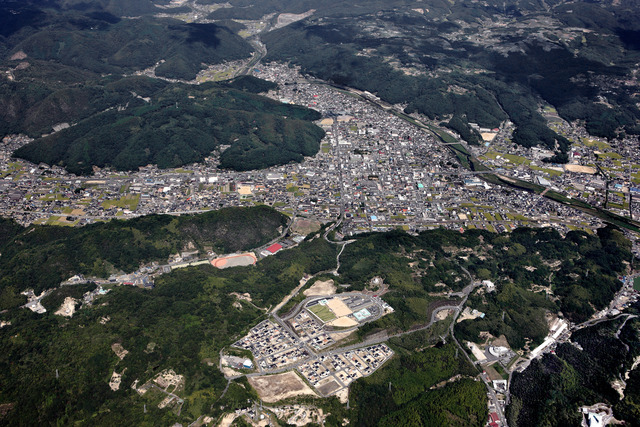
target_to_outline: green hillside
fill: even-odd
[[[558,150],[556,160],[565,160],[570,143],[548,127],[539,107],[545,103],[553,105],[563,119],[583,121],[590,134],[611,139],[628,134],[639,134],[640,111],[634,99],[638,86],[632,82],[634,65],[640,57],[637,40],[640,29],[637,9],[632,2],[596,5],[583,2],[555,2],[551,9],[532,2],[513,2],[508,6],[502,2],[431,2],[381,7],[372,12],[357,3],[351,6],[341,5],[343,14],[327,14],[332,5],[308,18],[266,34],[263,38],[268,48],[267,59],[295,62],[306,72],[337,84],[369,91],[393,104],[403,104],[407,113],[417,112],[447,124],[471,144],[478,144],[478,135],[469,129],[469,122],[487,128],[498,127],[506,118],[515,123],[513,142],[526,147],[539,145]],[[217,13],[237,13],[240,9],[228,9]]]
[[[302,107],[287,105],[232,87],[259,90],[269,86],[253,78],[245,77],[230,83],[194,85],[171,85],[137,77],[96,86],[91,89],[96,96],[86,99],[86,108],[95,111],[102,105],[118,102],[118,107],[92,115],[69,128],[46,137],[40,138],[16,151],[14,155],[36,163],[42,162],[59,165],[76,174],[91,174],[93,166],[110,167],[120,170],[135,170],[140,166],[155,164],[162,168],[170,168],[201,161],[220,145],[231,145],[221,156],[222,167],[238,170],[256,169],[301,160],[316,153],[324,132],[309,121],[319,119],[319,113]],[[59,96],[72,97],[76,94],[68,90]],[[86,91],[78,91],[79,96],[86,95]]]
[[[48,226],[33,226],[20,230],[11,221],[3,220],[0,230],[7,238],[0,249],[0,292],[4,305],[8,304],[11,296],[27,288],[33,288],[38,292],[57,285],[76,273],[106,277],[119,270],[129,272],[137,270],[141,264],[153,261],[166,261],[169,255],[179,252],[190,246],[201,251],[208,247],[219,253],[228,253],[257,247],[276,237],[278,227],[286,225],[286,217],[271,208],[260,206],[251,208],[232,208],[195,215],[180,216],[152,215],[125,221],[115,220],[79,228]]]
[[[138,262],[161,258],[190,242],[230,250],[256,245],[258,236],[272,236],[275,228],[283,223],[282,216],[265,207],[245,210],[233,209],[191,217],[154,216],[75,229],[36,226],[20,232],[10,223],[0,224],[3,234],[13,237],[0,258],[3,311],[0,318],[12,324],[0,330],[0,342],[4,350],[0,356],[0,404],[4,404],[3,424],[15,426],[36,418],[42,423],[113,425],[126,421],[138,424],[191,423],[204,414],[215,417],[243,406],[255,396],[244,380],[232,381],[226,397],[220,397],[227,384],[217,367],[219,351],[265,317],[262,309],[276,304],[297,285],[301,276],[335,268],[337,246],[318,238],[260,261],[256,266],[218,270],[208,265],[183,269],[156,278],[156,288],[148,291],[132,287],[116,287],[92,306],[81,308],[70,320],[51,313],[68,295],[78,297],[93,286],[62,286],[42,301],[48,312],[39,316],[17,306],[22,300],[14,298],[19,286],[55,287],[53,280],[38,278],[75,273],[104,273],[106,264],[128,269]],[[364,236],[347,246],[341,258],[340,276],[333,277],[340,284],[351,284],[350,290],[362,289],[374,274],[384,277],[391,291],[383,296],[396,311],[362,328],[361,336],[384,329],[391,333],[428,322],[430,295],[440,282],[453,291],[469,283],[463,266],[476,278],[492,278],[497,284],[496,294],[474,294],[467,304],[486,313],[485,318],[455,324],[457,339],[478,340],[477,330],[506,335],[513,348],[522,348],[525,336],[539,342],[538,328],[546,334],[546,321],[538,310],[562,311],[573,320],[610,298],[600,294],[615,291],[599,286],[624,269],[622,260],[628,258],[627,243],[617,230],[605,230],[597,237],[574,231],[563,239],[551,230],[520,229],[511,234],[498,235],[485,232],[428,231],[416,237],[397,232]],[[371,376],[353,383],[349,410],[329,399],[313,403],[332,410],[325,425],[340,425],[346,416],[356,425],[411,425],[419,419],[446,425],[483,425],[486,413],[486,388],[472,378],[478,374],[451,342],[443,345],[439,336],[445,334],[448,323],[439,321],[431,328],[388,341],[398,355]],[[593,394],[608,374],[587,363],[569,344],[560,356],[574,365],[554,403],[574,419],[579,396],[614,396],[605,389]],[[175,392],[186,401],[180,411],[156,407],[164,395],[151,393],[140,395],[129,387],[137,380],[139,386],[167,368],[185,377],[184,386]],[[549,380],[549,372],[533,378],[528,374],[516,377],[515,398],[528,403],[514,408],[513,419],[533,419],[526,414],[541,414],[535,381]],[[602,367],[616,363],[601,349],[612,347],[610,332],[591,334],[587,330],[576,337]],[[531,284],[548,277],[555,260],[562,263],[550,285],[558,299],[550,301],[529,289]],[[113,370],[123,374],[121,389],[114,392],[107,386]],[[110,347],[118,343],[130,353],[120,361]],[[252,303],[235,300],[231,292],[251,293]],[[625,415],[634,412],[633,392],[624,403]],[[574,272],[588,268],[591,287]],[[624,338],[636,353],[638,340],[632,334]],[[588,380],[577,383],[575,369]],[[562,395],[569,397],[566,407]]]
[[[321,238],[303,245],[294,253],[283,253],[260,262],[256,267],[219,270],[207,265],[175,271],[156,280],[156,287],[150,291],[128,286],[119,287],[97,300],[91,308],[81,310],[71,319],[61,318],[50,311],[41,316],[21,308],[2,313],[2,319],[10,319],[12,327],[0,329],[0,344],[4,350],[0,356],[0,380],[4,386],[0,389],[1,421],[3,425],[25,425],[37,420],[43,424],[114,425],[130,424],[151,425],[193,422],[202,414],[219,415],[223,409],[230,410],[246,406],[248,398],[258,399],[245,380],[233,381],[225,397],[220,398],[227,382],[218,368],[219,352],[264,317],[264,312],[247,302],[237,303],[231,292],[250,292],[256,305],[266,307],[276,303],[297,284],[303,272],[313,273],[335,267],[335,248]],[[170,408],[158,409],[164,395],[151,391],[141,396],[129,386],[137,379],[139,387],[165,369],[171,369],[185,378],[185,384],[175,392],[186,399],[180,414]],[[54,306],[70,293],[86,290],[68,286],[58,290],[43,300],[45,306]],[[121,388],[114,392],[107,385],[114,370],[123,374]],[[130,353],[121,361],[111,349],[115,342]]]

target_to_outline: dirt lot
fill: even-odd
[[[334,312],[337,317],[342,317],[347,315],[352,314],[352,310],[342,301],[336,298],[328,300],[327,306]]]
[[[296,218],[294,223],[292,226],[292,231],[299,234],[304,235],[320,230],[322,224],[318,221],[301,218]]]
[[[74,298],[70,297],[66,297],[63,303],[60,307],[54,314],[66,317],[72,317],[75,312],[75,307],[77,302]]]
[[[232,377],[238,376],[243,374],[240,372],[227,367],[222,367],[221,370],[222,372],[227,378]]]
[[[485,142],[486,141],[491,142],[496,137],[497,133],[493,132],[484,132],[480,134]]]
[[[345,404],[348,402],[349,390],[350,389],[346,388],[342,390],[341,390],[334,395],[339,399],[341,403]]]
[[[310,288],[303,291],[304,296],[326,296],[334,294],[336,292],[336,288],[334,284],[334,281],[330,279],[326,281],[316,281]]]
[[[329,395],[340,388],[340,386],[335,380],[331,379],[323,383],[319,383],[317,387],[318,391],[322,394],[326,396]]]
[[[113,344],[112,344],[111,348],[117,356],[118,357],[122,360],[128,353],[128,351],[124,349],[122,345],[119,343],[115,343]]]
[[[484,369],[489,377],[492,381],[501,380],[503,379],[501,375],[491,366],[485,366]]]
[[[229,413],[231,414],[226,414],[221,421],[219,425],[219,427],[229,427],[237,417],[237,414],[233,413]]]
[[[266,402],[271,403],[284,399],[300,395],[308,395],[317,396],[315,392],[297,375],[293,371],[281,374],[255,377],[249,377],[248,381],[257,392],[262,400]]]
[[[347,317],[342,317],[328,323],[329,326],[342,327],[347,327],[359,325],[357,321],[351,318]]]
[[[510,346],[507,340],[505,335],[501,335],[491,343],[494,346],[500,346],[510,348]]]
[[[330,333],[331,338],[335,340],[336,342],[341,340],[345,339],[354,334],[353,330],[352,332],[342,332]]]
[[[579,173],[594,174],[597,172],[597,169],[592,167],[578,165],[568,164],[564,166],[564,167],[567,171]]]

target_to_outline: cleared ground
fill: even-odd
[[[317,396],[315,392],[297,375],[293,372],[287,372],[282,374],[254,377],[249,377],[248,380],[251,385],[256,391],[262,400],[269,403],[277,402],[277,401],[301,395],[308,395]]]
[[[486,133],[481,133],[481,135],[484,141],[491,142],[496,137],[497,133],[491,132],[484,132]]]
[[[320,393],[325,396],[326,396],[334,392],[340,388],[340,386],[334,379],[330,379],[326,382],[322,383],[322,382],[318,384],[317,388]]]
[[[336,292],[336,288],[334,284],[334,281],[330,279],[326,281],[316,281],[310,288],[303,291],[303,295],[308,296],[325,296],[334,294]]]
[[[334,298],[329,300],[327,304],[331,310],[332,310],[336,317],[341,317],[346,316],[352,314],[352,310],[343,302],[340,299]]]
[[[320,221],[301,218],[296,218],[292,227],[292,231],[302,235],[306,235],[313,232],[317,232],[321,227]]]
[[[350,331],[352,332],[340,332],[330,333],[331,338],[335,340],[336,342],[347,338],[354,334],[354,331]]]
[[[232,267],[254,265],[257,261],[257,259],[253,253],[244,253],[246,254],[233,255],[222,257],[217,258],[211,261],[211,264],[215,267],[221,269]]]
[[[567,171],[579,173],[594,174],[597,172],[597,169],[593,167],[577,165],[569,164],[567,164],[563,166]]]
[[[329,326],[344,327],[356,326],[358,323],[357,321],[351,318],[347,317],[343,317],[336,319],[328,323]]]
[[[336,319],[336,315],[325,305],[316,304],[308,309],[317,316],[321,321],[326,322]]]
[[[219,427],[229,427],[238,416],[238,415],[234,413],[229,413],[231,414],[226,414],[221,421],[219,425]]]

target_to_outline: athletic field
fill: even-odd
[[[243,254],[231,255],[217,258],[211,261],[211,264],[215,267],[221,269],[232,267],[241,266],[246,266],[255,264],[257,260],[253,253],[245,253]]]
[[[325,305],[317,304],[307,308],[312,312],[321,320],[326,323],[327,322],[336,319],[336,315]]]

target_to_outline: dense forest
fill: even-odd
[[[637,377],[637,370],[632,371],[623,398],[612,388],[611,381],[622,377],[640,354],[640,335],[637,330],[640,323],[636,318],[625,323],[625,318],[616,318],[575,332],[572,336],[573,345],[569,343],[560,344],[554,354],[547,354],[541,360],[536,360],[522,373],[515,373],[510,389],[512,400],[507,413],[510,425],[517,427],[548,425],[579,425],[583,416],[575,409],[581,406],[602,402],[612,406],[616,418],[625,420],[632,426],[638,425],[639,407],[637,397],[638,390]]]
[[[372,376],[356,382],[352,387],[352,395],[351,404],[354,410],[354,421],[360,426],[439,425],[464,426],[484,426],[487,404],[486,389],[482,383],[470,379],[478,373],[462,355],[456,353],[456,346],[451,343],[444,345],[428,345],[440,339],[436,336],[425,342],[396,344],[394,347],[400,354]],[[432,386],[461,374],[461,379],[434,390]]]
[[[12,220],[2,220],[0,230],[6,239],[2,241],[0,263],[0,308],[7,308],[15,300],[17,293],[31,287],[38,293],[45,289],[54,287],[74,274],[82,274],[105,278],[116,271],[133,272],[143,264],[155,261],[166,261],[169,255],[179,252],[190,246],[206,253],[205,248],[221,253],[230,253],[260,246],[278,235],[278,228],[286,225],[287,220],[285,216],[266,206],[259,206],[251,208],[229,208],[197,215],[187,215],[178,217],[165,215],[150,215],[126,221],[115,220],[79,228],[44,226],[16,227]]]
[[[36,163],[41,162],[63,166],[71,172],[78,174],[91,174],[93,166],[114,168],[118,170],[135,170],[140,166],[155,164],[162,168],[170,168],[201,161],[220,145],[231,145],[221,156],[221,167],[237,170],[257,169],[301,160],[316,153],[324,132],[310,121],[319,119],[319,112],[294,105],[286,105],[252,93],[270,88],[274,85],[252,77],[242,77],[230,82],[195,85],[167,85],[150,79],[138,77],[105,82],[102,86],[94,86],[92,90],[96,96],[91,99],[89,108],[96,110],[115,101],[119,103],[119,108],[111,108],[80,121],[76,125],[39,139],[17,150],[14,155]]]
[[[569,232],[564,238],[552,229],[536,229],[520,228],[509,234],[495,234],[470,229],[463,234],[454,231],[438,230],[423,232],[416,238],[401,232],[369,235],[346,247],[341,259],[341,280],[350,283],[357,278],[383,277],[394,290],[385,297],[397,311],[393,316],[387,316],[362,328],[363,334],[380,328],[405,330],[416,325],[427,323],[430,317],[429,307],[433,302],[444,299],[433,294],[459,291],[471,281],[462,268],[467,269],[474,278],[493,280],[498,286],[497,292],[486,295],[471,294],[467,304],[485,313],[485,318],[461,323],[455,328],[460,337],[472,341],[477,341],[481,331],[487,331],[496,336],[504,335],[514,348],[523,348],[528,338],[535,343],[541,343],[548,331],[544,313],[561,311],[567,318],[575,322],[582,322],[607,305],[621,285],[617,277],[625,272],[632,257],[629,244],[621,232],[612,228],[601,229],[596,236],[580,231]],[[365,283],[351,285],[356,289],[361,289]],[[542,290],[549,286],[550,296]]]
[[[0,135],[22,132],[38,139],[32,144],[19,150],[16,155],[31,161],[59,165],[76,174],[90,174],[95,166],[130,171],[151,163],[165,169],[201,161],[221,145],[232,145],[221,157],[222,167],[238,170],[256,169],[300,160],[317,152],[324,131],[309,122],[319,118],[319,113],[301,107],[284,105],[256,94],[273,88],[274,84],[246,76],[218,84],[190,85],[142,77],[130,77],[134,73],[154,66],[156,76],[174,79],[193,80],[198,72],[208,65],[239,59],[248,59],[253,50],[249,43],[233,32],[242,27],[232,23],[187,23],[176,20],[148,16],[144,4],[139,11],[146,15],[133,19],[119,15],[126,6],[117,1],[88,4],[81,8],[73,1],[52,1],[36,9],[35,3],[3,5],[2,10],[18,17],[0,36],[0,67],[9,77],[0,87]],[[51,135],[53,128],[62,123],[73,126]]]
[[[214,24],[185,23],[177,20],[147,16],[131,19],[123,18],[105,11],[97,12],[40,8],[30,19],[25,10],[28,21],[19,28],[8,27],[3,34],[3,47],[10,52],[25,52],[27,61],[34,61],[24,72],[25,77],[38,73],[46,72],[46,61],[52,61],[71,70],[84,70],[88,72],[102,74],[129,72],[147,68],[163,60],[156,73],[167,78],[193,79],[204,63],[218,63],[222,61],[247,58],[252,51],[250,44],[225,27]],[[3,6],[14,15],[21,14],[17,4]]]

